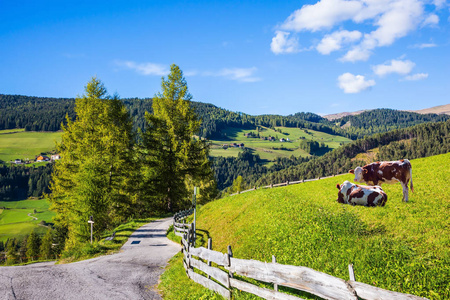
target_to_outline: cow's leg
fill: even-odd
[[[408,202],[408,185],[403,183],[401,183],[403,190],[403,197],[402,201],[407,202]]]

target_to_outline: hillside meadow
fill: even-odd
[[[400,184],[382,186],[389,198],[385,207],[366,207],[337,204],[337,184],[354,178],[351,174],[279,188],[258,190],[214,201],[200,208],[197,215],[197,228],[202,235],[212,237],[214,250],[226,252],[226,246],[231,245],[235,257],[269,262],[274,254],[279,263],[309,267],[348,281],[348,264],[354,264],[356,280],[385,289],[435,299],[450,299],[450,291],[450,189],[448,183],[450,159],[450,153],[442,155],[412,160],[414,190],[408,203],[402,202],[402,189]],[[169,268],[164,274],[160,287],[167,298],[185,297],[192,300],[191,296],[210,298],[211,292],[188,280],[181,263],[181,255],[173,259]],[[256,299],[256,297],[235,291],[235,299]],[[182,290],[170,283],[176,280],[182,282]],[[313,299],[317,298],[302,294],[302,298]],[[188,296],[182,291],[191,291]]]
[[[243,143],[247,149],[251,149],[254,154],[258,154],[262,160],[270,164],[277,157],[289,157],[293,155],[297,157],[299,156],[306,157],[311,155],[298,147],[301,139],[317,141],[317,142],[326,144],[331,150],[339,147],[343,144],[351,142],[350,139],[340,136],[332,135],[322,132],[306,129],[283,127],[276,127],[275,130],[266,127],[262,127],[259,133],[260,137],[276,137],[275,141],[262,140],[259,138],[248,138],[244,135],[252,132],[256,134],[258,130],[251,130],[239,128],[234,128],[230,127],[222,132],[227,138],[215,140],[211,140],[211,156],[222,156],[226,157],[231,156],[237,157],[241,149],[230,147],[227,149],[223,149],[223,144],[228,144],[235,143],[239,144]],[[280,138],[289,139],[289,142],[280,142]]]
[[[47,223],[51,222],[54,215],[54,213],[49,210],[49,203],[47,199],[34,200],[11,201],[0,201],[0,241],[5,241],[9,238],[21,238],[29,234],[36,229],[40,233],[44,233],[48,228],[39,224],[43,221]],[[35,209],[37,213],[33,213]]]
[[[55,142],[61,140],[62,132],[25,132],[24,129],[16,129],[14,130],[0,130],[0,161],[10,162],[16,159],[20,159],[24,160],[29,159],[34,159],[37,155],[51,151],[55,149]]]

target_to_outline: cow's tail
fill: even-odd
[[[410,188],[413,193],[414,191],[413,187],[412,172],[412,168],[410,165]]]

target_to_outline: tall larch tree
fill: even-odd
[[[192,97],[188,90],[188,86],[181,70],[177,65],[173,64],[167,79],[162,78],[161,92],[155,95],[152,106],[154,114],[146,113],[146,125],[145,130],[142,134],[142,153],[141,158],[143,166],[143,196],[147,198],[149,204],[154,208],[165,211],[172,211],[187,207],[190,201],[188,188],[201,185],[215,186],[212,171],[208,160],[209,146],[207,142],[196,136],[199,132],[201,122],[191,106]]]
[[[88,241],[90,234],[90,228],[87,222],[90,216],[94,216],[94,235],[99,236],[102,232],[127,218],[133,211],[132,206],[133,196],[131,192],[133,176],[133,148],[134,138],[132,132],[132,121],[123,103],[116,97],[109,97],[106,89],[100,80],[93,78],[86,86],[84,95],[76,98],[75,105],[76,119],[72,122],[67,115],[66,121],[67,125],[62,124],[63,133],[61,142],[56,147],[62,158],[56,162],[52,176],[51,189],[51,207],[57,214],[54,220],[57,226],[67,229],[68,238],[65,244],[67,250],[73,247],[79,242]]]

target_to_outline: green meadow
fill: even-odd
[[[39,154],[51,151],[55,149],[55,141],[60,141],[62,132],[26,132],[22,129],[17,129],[13,130],[0,130],[0,160],[7,162],[12,161],[16,159],[20,159],[24,160],[29,159],[33,159]]]
[[[243,149],[231,147],[227,149],[223,149],[223,144],[228,144],[235,143],[239,144],[243,143],[247,149],[250,149],[254,154],[258,154],[262,159],[269,163],[274,161],[278,157],[302,156],[305,157],[311,155],[298,147],[302,138],[306,140],[311,140],[326,144],[331,150],[339,147],[343,144],[351,142],[351,140],[344,137],[331,135],[326,133],[316,131],[297,128],[279,127],[275,128],[281,132],[262,126],[262,130],[258,133],[262,137],[267,137],[271,136],[277,139],[274,141],[262,140],[259,138],[249,138],[244,135],[252,132],[256,134],[257,130],[249,130],[237,128],[229,128],[223,132],[227,137],[219,140],[211,140],[211,156],[223,156],[227,157],[232,156],[237,157],[239,153]],[[288,142],[279,142],[282,138],[291,140]]]
[[[47,223],[51,222],[54,213],[49,210],[49,205],[48,200],[44,199],[38,200],[6,201],[0,201],[0,240],[6,240],[13,237],[20,238],[31,233],[31,231],[36,229],[40,232],[46,232],[46,227],[39,224],[43,221]],[[37,213],[34,213],[35,209]]]
[[[337,203],[337,184],[354,178],[350,174],[284,187],[258,190],[217,200],[201,207],[197,214],[197,227],[201,235],[213,238],[213,249],[224,252],[230,244],[235,257],[269,262],[274,254],[278,263],[309,267],[345,280],[349,279],[348,264],[353,263],[357,281],[394,291],[435,299],[450,299],[450,188],[448,184],[450,159],[450,154],[412,160],[414,189],[408,203],[402,202],[402,189],[400,184],[382,186],[389,198],[385,207],[350,206]],[[188,291],[198,299],[202,297],[210,298],[211,292],[188,280],[183,270],[181,256],[176,256],[163,276],[161,287],[166,299],[189,298],[184,291]],[[235,299],[258,299],[252,295],[235,291]],[[181,291],[175,280],[181,281],[185,285]],[[318,299],[309,295],[301,294],[304,299]]]

